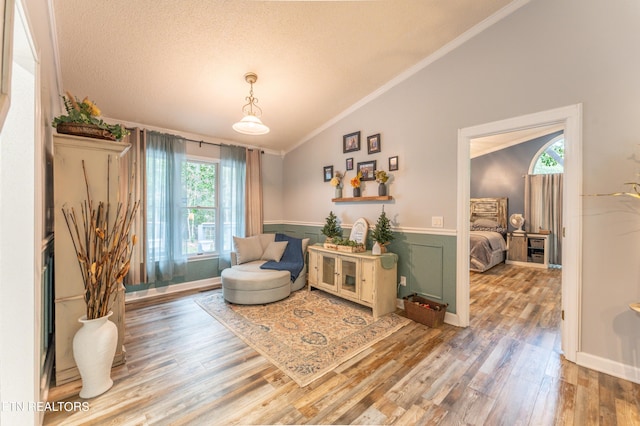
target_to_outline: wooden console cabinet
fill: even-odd
[[[359,253],[351,253],[339,252],[319,246],[309,246],[309,257],[308,290],[313,287],[354,302],[372,308],[374,319],[395,311],[396,307],[397,287],[397,261],[389,259],[392,255],[373,256],[370,251]],[[387,269],[382,265],[382,256],[385,256],[385,266],[388,259],[392,266]]]
[[[544,234],[526,233],[521,233],[513,232],[508,234],[507,241],[508,250],[506,263],[532,267],[544,268],[548,268],[549,262],[548,239],[548,235]]]
[[[77,320],[86,314],[86,306],[83,298],[84,287],[74,248],[62,212],[62,207],[74,208],[79,216],[81,203],[86,199],[86,188],[83,175],[82,162],[84,160],[93,202],[106,201],[108,192],[112,206],[117,205],[119,190],[119,180],[126,177],[119,177],[120,165],[120,158],[129,150],[130,144],[66,135],[56,135],[54,137],[54,165],[55,273],[54,293],[55,297],[55,358],[56,384],[59,385],[81,378],[73,357],[72,343],[75,333],[82,326]],[[124,338],[125,327],[124,287],[117,292],[111,319],[118,327],[118,340],[114,362],[114,366],[125,362]],[[107,187],[107,172],[109,172],[110,185]]]

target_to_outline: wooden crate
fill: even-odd
[[[364,252],[366,247],[362,246],[353,246],[337,245],[337,250],[341,252],[354,253]]]
[[[408,318],[433,328],[439,327],[444,323],[444,319],[448,305],[435,302],[417,295],[418,294],[415,294],[404,297],[404,307]],[[428,305],[430,307],[422,306],[424,305]]]

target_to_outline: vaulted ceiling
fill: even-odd
[[[280,151],[291,149],[355,104],[508,4],[512,0],[383,0],[359,1],[142,0],[52,0],[62,87],[81,99],[87,96],[98,104],[104,117]],[[250,89],[243,76],[250,70],[259,75],[253,91],[263,111],[262,121],[272,129],[266,136],[246,136],[234,132],[230,126],[242,117],[241,108]]]

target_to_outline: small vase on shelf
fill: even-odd
[[[354,187],[353,190],[353,197],[360,197],[361,195],[361,188],[359,187]]]
[[[335,198],[342,198],[343,193],[342,192],[342,187],[338,186],[336,186],[335,189]]]
[[[387,194],[387,188],[385,183],[379,183],[378,190],[378,195],[381,196],[386,196]]]

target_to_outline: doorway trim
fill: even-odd
[[[561,325],[562,351],[567,360],[575,362],[577,354],[580,349],[580,304],[582,285],[581,273],[582,265],[582,103],[470,127],[458,129],[457,216],[457,262],[456,307],[457,325],[464,327],[469,326],[470,299],[469,260],[469,216],[470,188],[470,143],[472,139],[501,133],[554,124],[561,124],[564,128],[566,156],[565,163],[563,201],[563,222],[565,229],[563,245],[562,289],[561,302],[564,318]]]

